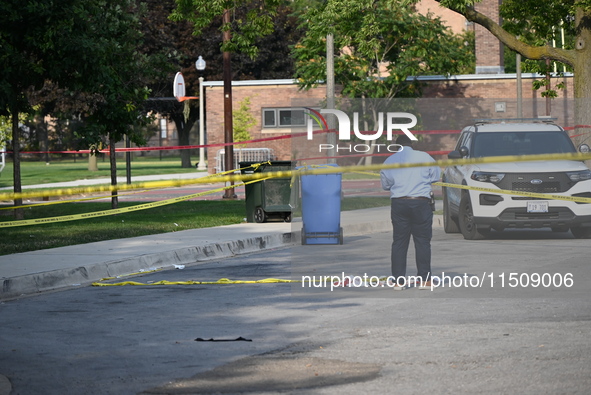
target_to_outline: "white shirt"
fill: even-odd
[[[430,197],[431,187],[431,183],[440,180],[441,170],[438,166],[423,166],[421,167],[414,167],[394,169],[384,169],[380,172],[382,188],[391,192],[391,198],[408,197]],[[387,158],[384,164],[403,163],[427,163],[436,161],[428,154],[421,151],[416,151],[411,147],[405,145],[401,151],[396,153]]]

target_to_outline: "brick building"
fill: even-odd
[[[518,75],[504,73],[503,45],[483,27],[469,23],[460,15],[442,7],[435,0],[422,0],[417,7],[418,12],[438,15],[457,33],[467,29],[474,29],[476,42],[476,73],[472,75],[462,75],[449,77],[435,76],[418,77],[425,85],[423,97],[416,110],[422,112],[421,126],[426,129],[443,130],[460,129],[475,118],[503,118],[552,116],[557,117],[560,124],[568,127],[573,121],[572,94],[573,75],[552,79],[551,87],[560,82],[565,84],[566,89],[559,91],[559,97],[550,101],[541,97],[540,92],[532,89],[532,81],[543,77],[530,74]],[[326,88],[322,86],[306,91],[300,91],[295,80],[269,80],[265,81],[234,81],[232,90],[234,111],[246,96],[251,100],[251,113],[258,122],[251,130],[251,139],[262,139],[289,135],[298,130],[295,126],[301,126],[304,131],[305,120],[295,116],[291,109],[301,107],[303,103],[320,103],[326,96]],[[205,81],[205,91],[207,144],[224,143],[223,115],[223,85],[221,81]],[[273,151],[274,159],[283,160],[299,159],[306,148],[304,139],[287,138],[248,144],[248,148],[268,148]],[[422,136],[420,149],[431,151],[445,151],[453,148],[457,136],[453,134],[433,134]],[[478,10],[498,21],[500,0],[483,0],[476,5]],[[219,146],[207,149],[208,171],[213,172],[219,171]],[[521,95],[519,100],[517,89],[517,78],[521,78]]]
[[[518,116],[518,104],[515,74],[474,74],[447,77],[437,76],[426,76],[419,78],[425,85],[423,97],[417,105],[417,110],[422,113],[422,127],[431,130],[460,129],[475,118],[514,118]],[[295,80],[268,80],[266,81],[234,81],[232,91],[235,110],[245,97],[250,97],[252,114],[257,121],[250,134],[252,139],[262,139],[289,135],[293,132],[304,131],[304,124],[299,128],[281,124],[281,110],[286,111],[290,115],[292,108],[300,107],[304,103],[319,103],[326,97],[326,90],[324,86],[306,91],[299,91]],[[223,120],[223,82],[205,82],[206,120],[207,144],[224,143]],[[530,74],[522,74],[522,83],[521,117],[534,118],[547,115],[547,99],[543,98],[540,93],[532,88],[532,81],[543,77]],[[561,125],[572,126],[573,120],[572,91],[572,74],[562,78],[552,78],[552,86],[563,81],[567,88],[559,92],[559,97],[551,101],[550,116],[556,117]],[[248,148],[272,148],[276,160],[291,160],[294,151],[304,152],[304,147],[297,146],[306,143],[301,139],[282,139],[248,144]],[[452,149],[457,136],[453,134],[424,135],[419,149],[432,151],[443,151]],[[207,149],[208,167],[210,172],[216,172],[216,157],[220,148],[215,147]]]
[[[240,102],[247,98],[251,100],[251,112],[258,123],[249,131],[253,140],[289,135],[292,131],[292,126],[287,122],[281,122],[281,110],[290,112],[295,100],[309,100],[316,102],[324,99],[326,95],[326,88],[312,89],[308,91],[300,91],[294,80],[267,80],[265,81],[233,81],[232,87],[233,110],[237,109]],[[224,122],[223,83],[219,81],[210,82],[204,81],[204,94],[205,98],[207,141],[208,145],[224,143]],[[290,160],[292,147],[290,139],[279,139],[268,141],[248,144],[248,148],[267,148],[272,149],[276,160]],[[209,172],[214,172],[217,166],[216,159],[219,155],[219,146],[207,149],[208,166]]]

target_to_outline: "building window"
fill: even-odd
[[[276,127],[277,125],[276,118],[276,110],[274,109],[264,109],[263,112],[263,126],[266,127]]]
[[[263,108],[263,128],[277,128],[300,127],[305,127],[307,117],[304,109],[300,108]]]

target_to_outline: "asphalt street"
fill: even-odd
[[[390,232],[347,237],[343,246],[295,246],[106,282],[119,283],[131,280],[148,285],[89,286],[3,302],[0,306],[0,373],[10,378],[14,394],[128,394],[279,393],[302,394],[427,393],[448,394],[587,394],[591,392],[591,298],[590,241],[573,239],[571,235],[544,231],[508,232],[483,241],[468,241],[435,228],[433,243],[433,274],[450,278],[450,286],[429,290],[409,289],[398,292],[379,282],[371,286],[330,288],[339,275],[381,277],[389,275]],[[159,282],[215,281],[223,278],[234,280],[288,279],[300,282],[247,284],[149,285]],[[306,286],[303,277],[334,276],[325,287]],[[413,253],[410,249],[408,275],[414,274]]]

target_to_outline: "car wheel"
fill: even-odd
[[[459,227],[461,232],[465,239],[470,240],[477,240],[484,239],[487,232],[479,229],[474,221],[473,211],[470,199],[468,194],[464,194],[461,199],[459,213]]]
[[[585,227],[573,227],[572,226],[571,231],[574,237],[578,239],[590,239],[591,237],[591,228]]]
[[[443,219],[444,229],[445,233],[460,233],[460,231],[457,220],[455,220],[452,218],[446,191],[445,187],[443,190]]]
[[[286,215],[285,214],[284,221],[284,222],[288,222],[288,223],[292,221],[292,214],[290,213]]]
[[[256,223],[262,223],[266,221],[266,214],[262,208],[261,207],[257,207],[255,210],[254,215],[254,219]]]

